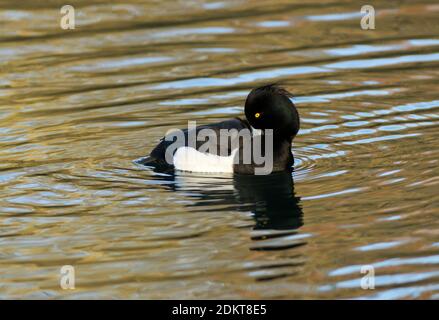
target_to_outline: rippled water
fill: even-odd
[[[372,1],[377,13],[375,30],[360,29],[360,4],[349,1],[148,1],[71,1],[76,10],[76,30],[62,30],[59,25],[61,1],[1,1],[0,6],[0,187],[0,298],[303,298],[439,298],[439,208],[438,186],[439,130],[439,6],[436,1]],[[147,154],[168,129],[186,126],[188,118],[202,124],[241,115],[246,95],[252,87],[277,81],[294,93],[303,124],[292,148],[296,159],[294,176],[281,174],[263,178],[200,175],[176,172],[172,175],[156,173],[134,164],[132,160]],[[62,265],[74,265],[77,289],[64,291],[59,286],[59,271]],[[375,290],[362,290],[360,285],[362,265],[375,266]]]

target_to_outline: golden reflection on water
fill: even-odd
[[[76,30],[63,30],[59,27],[60,9],[65,1],[3,1],[0,5],[1,30],[0,41],[0,182],[2,190],[0,200],[1,298],[63,298],[437,298],[439,293],[438,153],[439,7],[435,1],[398,2],[372,1],[377,13],[375,30],[360,29],[360,5],[350,1],[305,2],[301,1],[195,1],[122,1],[71,1],[76,10]],[[153,172],[132,164],[132,160],[147,154],[168,129],[187,126],[187,119],[206,123],[241,115],[244,98],[252,87],[277,81],[293,92],[302,118],[302,128],[293,146],[296,161],[293,179],[281,175],[265,181],[244,180],[226,176],[204,176],[179,173],[168,175]],[[68,263],[76,267],[76,290],[66,292],[59,287],[59,269]],[[376,290],[366,291],[360,287],[362,264],[376,267]]]

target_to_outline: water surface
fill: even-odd
[[[439,199],[438,195],[439,123],[439,7],[436,1],[372,1],[377,13],[375,30],[360,29],[360,4],[349,1],[134,1],[70,1],[76,10],[76,30],[63,30],[59,27],[60,9],[65,1],[4,1],[0,3],[1,32],[0,37],[0,298],[239,298],[243,299],[274,298],[439,298]],[[162,174],[135,165],[132,160],[147,154],[168,129],[186,127],[188,119],[204,124],[242,115],[244,99],[252,87],[277,81],[293,92],[303,125],[292,147],[296,161],[293,175],[280,174],[262,179],[180,173]],[[59,272],[63,264],[76,267],[76,290],[63,290],[59,287]],[[361,266],[372,265],[375,269],[375,290],[361,290]]]

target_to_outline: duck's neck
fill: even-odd
[[[273,148],[274,170],[276,171],[283,170],[287,168],[291,168],[294,163],[294,158],[292,153],[291,148],[293,137],[274,133],[273,136]]]
[[[293,137],[282,134],[281,133],[273,132],[273,145],[276,149],[276,147],[281,147],[287,145],[290,147],[292,143]],[[266,135],[265,130],[262,130],[262,135]]]
[[[291,154],[291,152],[292,138],[288,137],[278,137],[274,136],[273,139],[273,146],[274,152],[275,154],[280,152],[281,153],[285,152],[286,153]]]

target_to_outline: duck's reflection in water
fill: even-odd
[[[242,204],[245,209],[252,211],[256,223],[255,230],[262,229],[286,230],[297,229],[303,225],[303,213],[299,204],[300,198],[295,196],[294,188],[294,184],[291,172],[282,172],[264,176],[239,176],[235,175],[233,181],[235,199],[238,203]]]
[[[167,174],[157,173],[154,179],[160,179],[166,187],[184,197],[183,203],[189,211],[197,210],[217,215],[238,211],[246,213],[244,218],[233,225],[239,228],[249,228],[249,221],[252,226],[250,233],[250,243],[246,246],[251,251],[264,251],[268,255],[258,255],[258,258],[250,258],[244,262],[244,269],[248,275],[258,281],[270,281],[295,275],[301,272],[306,262],[303,252],[295,249],[307,244],[308,239],[311,235],[298,230],[303,224],[303,214],[300,203],[300,198],[295,196],[292,172],[285,172],[262,176],[237,175],[231,176],[214,176],[176,172]],[[254,219],[253,223],[247,219],[249,211]]]
[[[292,172],[284,172],[261,176],[244,175],[216,176],[176,172],[167,174],[162,174],[155,177],[168,181],[167,188],[191,198],[190,202],[185,205],[189,208],[198,208],[203,207],[203,211],[209,211],[213,212],[234,210],[252,212],[255,223],[251,236],[252,240],[257,240],[258,244],[250,248],[254,250],[279,250],[304,245],[306,236],[297,234],[297,229],[303,225],[303,213],[300,204],[300,198],[295,195]]]

